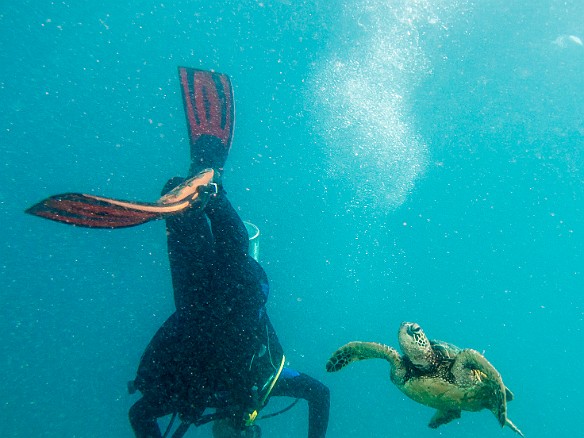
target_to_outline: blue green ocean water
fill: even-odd
[[[178,65],[221,71],[233,78],[236,104],[235,137],[224,180],[232,202],[261,229],[261,260],[271,280],[269,311],[292,366],[322,380],[332,391],[329,437],[512,437],[511,429],[500,429],[490,412],[464,413],[461,419],[433,431],[426,426],[433,411],[406,398],[390,383],[384,361],[367,361],[330,376],[323,368],[328,356],[341,344],[355,339],[397,344],[396,333],[401,320],[418,321],[430,336],[484,352],[516,395],[508,414],[529,438],[581,436],[584,350],[584,217],[584,4],[579,0],[498,1],[438,0],[297,1],[293,0],[90,2],[24,0],[0,5],[0,214],[0,334],[0,434],[4,437],[130,437],[127,410],[136,399],[125,392],[149,338],[172,311],[172,294],[162,221],[117,231],[78,229],[24,215],[25,208],[51,194],[74,191],[135,200],[154,200],[168,177],[185,174],[188,167],[188,140],[176,69]],[[301,404],[288,413],[261,423],[265,437],[306,437],[306,406]],[[211,436],[209,428],[203,427],[187,436]],[[266,411],[285,406],[275,400]]]

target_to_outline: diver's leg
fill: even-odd
[[[305,374],[286,368],[282,372],[282,373],[272,392],[272,396],[285,396],[306,399],[309,405],[309,427],[308,438],[321,438],[325,437],[328,425],[330,404],[330,391],[326,386],[317,380]]]
[[[218,258],[225,261],[234,260],[240,260],[246,256],[248,252],[248,236],[247,231],[243,222],[229,201],[224,190],[220,187],[219,192],[216,196],[212,197],[207,206],[206,213],[210,221],[215,244],[215,251]]]
[[[155,391],[160,395],[161,389],[169,387],[168,376],[176,372],[176,364],[182,349],[182,332],[177,311],[173,313],[157,331],[149,343],[141,357],[136,376],[132,386],[143,393],[147,391]]]
[[[174,292],[175,305],[181,319],[188,319],[202,305],[210,287],[210,279],[209,272],[213,262],[213,237],[206,217],[199,209],[188,209],[184,213],[166,218],[167,246]],[[185,180],[175,177],[168,181],[163,190],[163,195]]]
[[[136,438],[161,438],[161,433],[156,419],[174,412],[170,405],[165,404],[142,397],[129,409],[129,419]]]
[[[231,147],[234,123],[233,89],[229,77],[224,74],[183,67],[179,67],[179,75],[188,130],[191,153],[191,163],[189,174],[193,175],[206,168],[214,168],[216,181],[220,178]],[[225,192],[221,189],[217,197],[211,200],[207,210],[213,227],[218,253],[228,258],[232,255],[247,254],[247,233],[245,227],[225,197]]]

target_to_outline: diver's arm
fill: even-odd
[[[324,438],[328,427],[330,404],[330,392],[327,386],[326,386],[319,381],[305,374],[286,368],[285,368],[272,392],[272,396],[285,396],[305,399],[308,401],[309,409],[309,425],[308,438]]]

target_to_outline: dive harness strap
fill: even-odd
[[[264,406],[279,378],[284,367],[285,361],[285,355],[282,355],[281,363],[275,373],[274,372],[266,384],[268,388],[261,400],[257,408],[247,415],[244,422],[246,427],[251,427],[258,418],[259,409],[260,410]],[[177,429],[172,435],[172,438],[182,438],[186,433],[190,425],[193,424],[197,427],[212,421],[225,417],[225,413],[221,412],[217,412],[212,414],[203,415],[195,421],[187,421],[183,420]],[[259,418],[269,418],[278,415],[291,409],[300,399],[296,399],[293,403],[284,409],[275,413],[266,415]],[[178,414],[174,413],[167,428],[162,438],[167,438],[169,435],[177,415]]]
[[[245,420],[245,426],[251,426],[257,418],[259,410],[264,406],[280,376],[285,364],[285,355],[283,354],[279,368],[276,371],[272,376],[267,390],[259,404],[258,408],[252,411]]]

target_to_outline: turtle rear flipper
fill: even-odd
[[[492,411],[502,428],[506,422],[506,390],[501,377],[497,370],[490,363],[486,358],[476,351],[471,349],[464,349],[457,357],[452,369],[453,374],[459,384],[468,386],[475,385],[480,385],[483,398],[485,402],[484,407]]]
[[[438,410],[432,418],[429,424],[429,427],[435,429],[441,425],[446,424],[452,421],[461,417],[461,410],[459,409],[457,410]]]
[[[385,345],[373,342],[367,342],[353,341],[337,349],[331,356],[326,365],[327,372],[335,372],[354,362],[367,359],[385,359],[395,366],[396,362],[400,360],[399,353],[394,349]]]
[[[524,435],[518,427],[507,417],[506,420],[506,426],[507,426],[522,437],[524,437]]]

